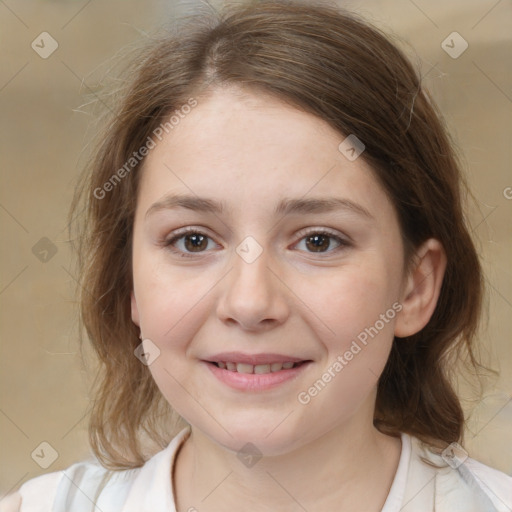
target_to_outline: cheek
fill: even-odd
[[[387,315],[385,325],[381,325],[380,318],[391,308],[398,293],[398,289],[391,274],[382,269],[380,264],[367,263],[358,265],[350,265],[311,280],[297,281],[297,296],[306,298],[305,302],[310,312],[311,319],[321,329],[317,332],[329,347],[342,349],[366,329],[374,325],[378,321],[379,331],[388,334],[392,332],[394,311]]]
[[[134,269],[134,283],[141,326],[145,337],[152,339],[157,345],[162,345],[162,349],[173,349],[181,346],[188,339],[192,338],[197,326],[201,325],[200,317],[206,313],[205,306],[207,296],[214,283],[207,277],[211,274],[183,268],[172,268],[164,263],[146,258],[144,264]]]
[[[324,418],[326,422],[333,425],[351,416],[374,390],[388,359],[393,340],[394,324],[398,306],[394,301],[395,293],[384,274],[377,272],[370,272],[368,267],[357,270],[341,272],[330,280],[329,286],[319,287],[311,296],[308,304],[322,320],[323,332],[328,333],[321,339],[325,353],[325,359],[318,373],[306,384],[310,387],[301,390],[302,394],[297,397],[299,402]]]
[[[173,269],[161,262],[152,262],[147,257],[142,265],[133,271],[141,325],[143,334],[155,344],[159,351],[158,357],[149,365],[149,369],[156,384],[165,398],[179,414],[187,420],[197,422],[204,421],[204,411],[192,397],[199,395],[190,371],[187,355],[187,349],[213,307],[208,301],[208,292],[214,284],[207,278],[208,274],[186,269]]]
[[[302,390],[307,394],[302,396],[305,400],[312,399],[319,413],[325,414],[334,422],[353,413],[362,402],[374,389],[387,361],[392,344],[396,311],[393,305],[397,296],[397,281],[391,269],[385,269],[382,261],[361,260],[359,264],[349,265],[315,282],[316,286],[310,289],[307,304],[311,311],[310,322],[317,324],[316,333],[324,347],[325,358],[320,371],[310,383],[311,388]]]

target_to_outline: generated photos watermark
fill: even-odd
[[[153,130],[152,135],[148,136],[144,144],[128,158],[124,165],[114,172],[110,178],[100,187],[95,188],[93,192],[94,197],[99,200],[104,199],[108,193],[112,191],[149,153],[149,151],[155,147],[157,143],[155,139],[162,142],[164,134],[169,133],[179,124],[181,120],[185,118],[198,103],[196,99],[190,98],[187,102],[174,112],[168,120],[157,127]]]
[[[367,346],[370,337],[372,340],[403,308],[402,304],[395,302],[386,312],[380,315],[378,320],[371,326],[366,328],[357,335],[356,339],[353,340],[350,346],[342,355],[338,355],[335,360],[321,376],[321,377],[317,380],[306,390],[301,391],[297,397],[300,404],[305,405],[309,404],[313,398],[315,398],[354,358],[358,354]]]

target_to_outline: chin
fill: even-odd
[[[307,433],[301,433],[294,429],[286,428],[282,425],[276,428],[283,419],[283,416],[271,423],[260,421],[232,423],[227,427],[228,432],[219,427],[208,431],[200,430],[213,441],[221,446],[238,454],[243,455],[244,451],[253,452],[261,456],[276,456],[288,453],[297,447],[297,440],[304,439]]]

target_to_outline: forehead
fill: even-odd
[[[339,145],[346,138],[317,116],[299,110],[270,96],[243,92],[238,89],[220,89],[204,99],[198,99],[197,105],[174,126],[150,152],[144,163],[139,193],[142,205],[148,209],[150,201],[155,201],[169,193],[183,193],[206,197],[214,197],[223,203],[225,211],[232,214],[241,208],[268,211],[273,210],[283,197],[323,196],[349,198],[380,214],[391,213],[392,206],[367,163],[361,158],[351,161],[339,149]]]

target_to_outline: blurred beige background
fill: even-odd
[[[98,69],[105,70],[117,52],[180,13],[194,8],[194,2],[164,1],[90,0],[72,1],[0,0],[0,86],[2,167],[0,193],[0,220],[2,232],[0,288],[1,333],[0,382],[0,497],[42,472],[59,470],[90,455],[87,439],[88,377],[80,362],[77,338],[77,314],[66,218],[76,176],[83,162],[81,156],[91,128],[92,117],[80,110],[87,96],[101,87]],[[427,86],[431,89],[462,152],[471,185],[479,201],[479,208],[472,208],[470,222],[480,243],[489,289],[489,329],[481,335],[482,352],[501,374],[473,411],[468,426],[465,446],[471,456],[512,475],[512,348],[510,335],[512,322],[511,227],[512,202],[511,141],[512,125],[512,3],[508,0],[433,0],[369,0],[341,2],[401,39],[407,54],[420,66]],[[43,32],[48,32],[58,45],[56,51],[44,60],[30,45]],[[57,457],[46,470],[37,456],[42,450]],[[453,57],[466,40],[469,47],[457,58]],[[461,34],[443,44],[451,56],[441,46],[452,31]],[[48,38],[44,52],[52,48]],[[218,8],[222,2],[211,2]]]

